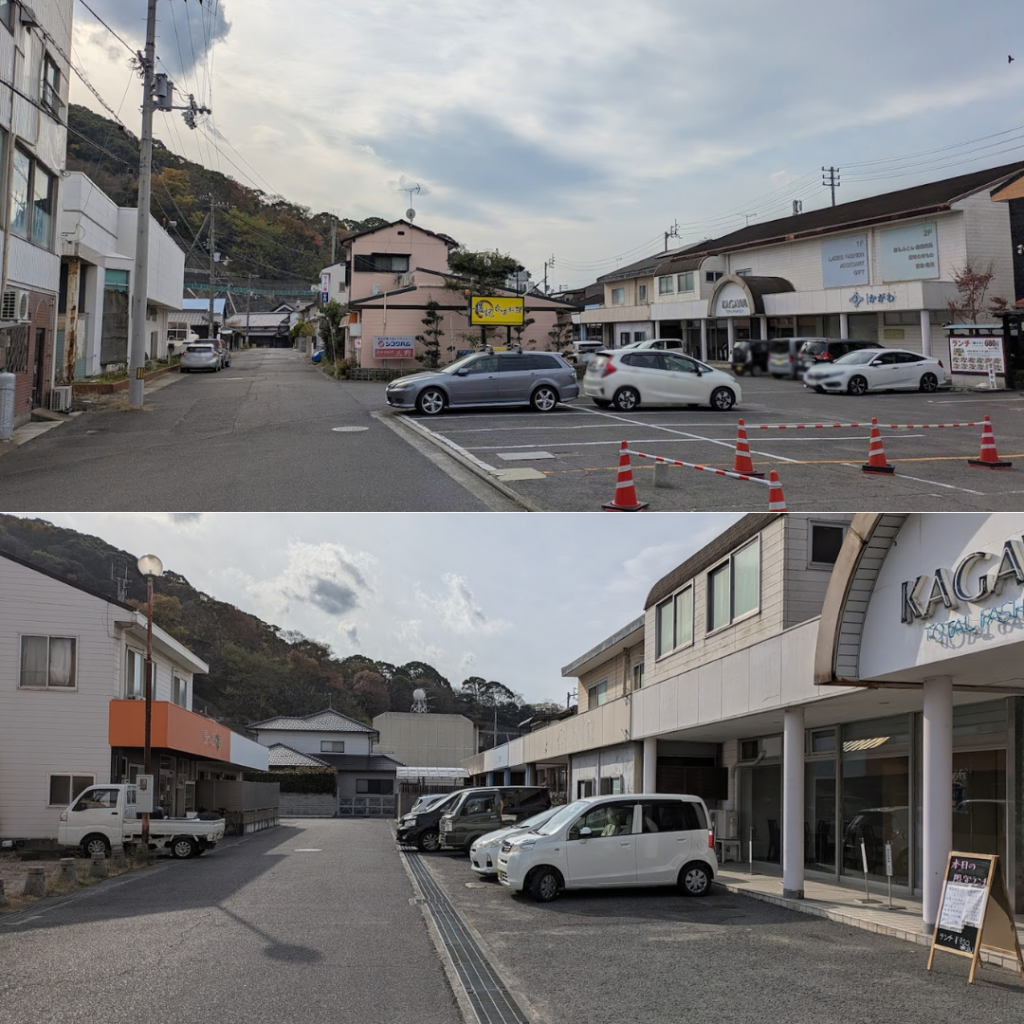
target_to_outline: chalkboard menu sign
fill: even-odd
[[[982,948],[1015,955],[1024,979],[1024,959],[1021,955],[1013,913],[997,856],[955,852],[950,854],[944,879],[938,915],[927,966],[931,970],[935,951],[939,949],[972,959],[969,982],[973,983]]]

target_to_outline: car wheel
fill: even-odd
[[[445,406],[445,397],[443,392],[437,388],[427,388],[417,397],[416,404],[417,409],[421,414],[430,416],[438,414],[442,412]]]
[[[109,841],[105,836],[96,834],[88,836],[81,843],[82,852],[85,857],[91,858],[93,854],[102,853],[105,857],[109,858],[111,850],[111,846]]]
[[[187,859],[195,856],[198,850],[198,845],[191,837],[177,837],[172,841],[171,848],[172,856],[177,859]]]
[[[938,381],[936,376],[931,373],[927,373],[922,376],[920,383],[920,391],[927,393],[931,393],[936,391],[938,387]]]
[[[535,872],[530,882],[529,889],[532,898],[538,902],[550,902],[558,896],[560,889],[560,879],[557,872],[553,868],[542,867]]]
[[[592,400],[595,406],[602,408],[607,408],[611,406],[611,401],[606,399],[600,399],[594,398]]]
[[[622,387],[614,396],[613,403],[616,409],[620,411],[629,412],[639,406],[640,402],[640,396],[636,389],[629,387]]]
[[[684,867],[679,876],[679,886],[685,896],[707,896],[711,890],[711,873],[704,864],[695,863]]]
[[[735,394],[729,387],[721,387],[714,390],[711,395],[710,402],[711,408],[720,411],[727,411],[731,409],[735,403]]]
[[[757,376],[762,372],[760,368],[757,364],[753,364],[750,369],[750,374],[753,378]]]
[[[422,833],[417,842],[417,846],[420,851],[427,852],[436,852],[440,847],[439,835],[436,829]]]
[[[541,412],[549,412],[554,410],[557,405],[559,400],[559,396],[556,390],[549,386],[540,386],[533,393],[530,400],[531,407],[536,411]]]
[[[849,394],[857,396],[863,395],[868,389],[867,381],[863,376],[857,375],[850,379],[847,386],[847,390]]]

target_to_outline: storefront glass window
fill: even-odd
[[[808,761],[805,765],[804,832],[804,857],[807,867],[812,870],[833,871],[835,863],[835,760]]]
[[[909,715],[848,724],[842,728],[841,758],[842,762],[841,802],[842,818],[842,873],[849,875],[862,875],[862,841],[866,852],[869,875],[877,879],[885,879],[885,843],[892,843],[893,884],[908,885],[911,827],[909,778]]]

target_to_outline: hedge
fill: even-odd
[[[273,772],[244,772],[245,781],[279,783],[281,793],[313,793],[336,794],[336,775],[334,771],[315,771]]]

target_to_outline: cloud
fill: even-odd
[[[456,573],[445,573],[442,578],[443,587],[439,593],[429,594],[417,589],[417,602],[433,612],[443,628],[458,635],[472,634],[489,635],[505,630],[510,624],[501,618],[493,619],[488,617],[478,603],[465,577]]]
[[[169,513],[171,522],[177,525],[187,525],[201,521],[204,513]]]
[[[306,597],[317,607],[329,614],[341,616],[359,606],[359,595],[353,587],[328,578],[320,578],[309,581]],[[303,595],[295,592],[292,596],[302,599]]]

